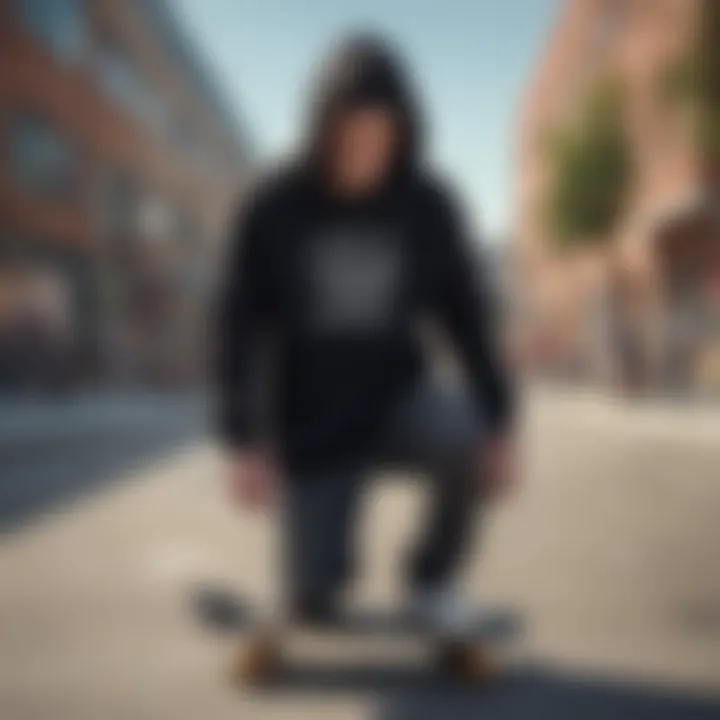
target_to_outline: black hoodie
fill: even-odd
[[[439,320],[455,341],[465,362],[478,408],[492,431],[503,432],[511,416],[510,387],[498,359],[491,329],[492,311],[460,213],[448,191],[420,165],[420,125],[413,96],[398,61],[384,44],[364,37],[347,43],[328,61],[313,108],[310,137],[298,164],[259,184],[236,224],[221,302],[218,363],[220,434],[234,448],[269,441],[278,447],[291,475],[331,469],[366,457],[375,440],[380,421],[405,389],[425,373],[416,320],[429,315]],[[342,201],[332,195],[323,181],[324,139],[337,112],[364,105],[391,107],[403,127],[391,173],[381,191],[361,201]]]

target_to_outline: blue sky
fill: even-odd
[[[319,54],[343,31],[360,27],[381,30],[399,43],[412,61],[429,115],[433,156],[458,179],[467,204],[489,238],[503,238],[512,229],[512,162],[518,102],[555,14],[557,0],[173,0],[200,46],[209,54],[209,61],[245,121],[261,153],[271,155],[290,146],[303,116],[303,93]]]

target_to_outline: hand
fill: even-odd
[[[481,463],[480,474],[484,486],[486,499],[496,500],[506,496],[516,489],[517,481],[517,457],[515,445],[511,438],[499,437],[486,442],[481,452]]]
[[[249,448],[236,451],[229,457],[229,489],[232,501],[241,507],[250,510],[258,510],[266,508],[274,504],[277,498],[279,472],[271,453],[262,448]]]

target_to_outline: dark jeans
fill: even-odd
[[[432,494],[419,543],[407,559],[407,582],[415,588],[450,581],[469,549],[479,505],[478,450],[480,422],[469,399],[462,393],[427,384],[419,387],[402,399],[380,428],[380,451],[362,466],[355,466],[323,476],[297,479],[288,489],[285,511],[284,538],[286,593],[291,609],[332,603],[336,594],[351,577],[355,564],[355,533],[359,502],[369,471],[387,466],[415,471],[428,482]]]

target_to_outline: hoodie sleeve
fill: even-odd
[[[221,441],[232,448],[260,441],[263,432],[263,409],[258,406],[260,377],[257,359],[260,352],[260,345],[269,316],[269,264],[267,247],[270,240],[266,204],[254,196],[235,218],[230,236],[226,267],[222,271],[223,276],[217,304],[216,335],[214,345],[217,400],[217,428]]]
[[[453,199],[445,192],[437,192],[427,205],[430,215],[427,226],[431,236],[435,292],[434,297],[435,310],[458,348],[467,368],[472,390],[478,407],[492,434],[501,434],[509,428],[513,418],[513,395],[508,369],[503,360],[496,332],[497,306],[487,278],[487,270],[480,261],[480,248],[472,247],[470,234],[465,227],[465,220]]]

